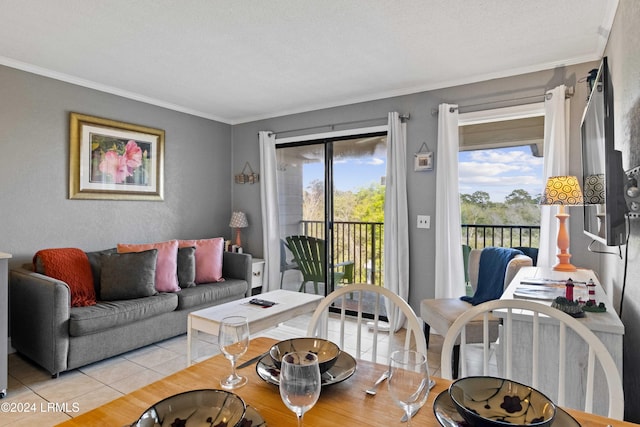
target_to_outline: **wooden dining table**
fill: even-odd
[[[407,424],[400,421],[404,411],[394,403],[386,387],[379,387],[376,396],[368,396],[365,392],[388,366],[358,359],[355,373],[343,382],[324,387],[317,403],[304,417],[304,425],[308,427],[363,426],[402,426]],[[220,388],[220,379],[230,373],[230,362],[221,355],[216,355],[74,418],[58,425],[63,427],[80,426],[109,426],[121,427],[135,422],[145,410],[164,398],[190,390]],[[261,379],[256,372],[255,365],[238,370],[241,375],[248,377],[248,383],[234,392],[243,398],[247,405],[253,406],[264,419],[269,427],[280,427],[297,426],[296,416],[282,402],[278,387]],[[451,381],[434,377],[435,387],[431,390],[426,404],[413,418],[412,425],[423,427],[440,427],[433,411],[433,402],[437,395],[448,388]],[[575,410],[566,409],[583,427],[639,426],[633,423],[623,422]],[[266,352],[277,340],[261,337],[251,340],[249,349],[239,363]]]

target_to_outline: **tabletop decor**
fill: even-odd
[[[245,228],[248,227],[248,220],[245,213],[241,211],[234,211],[232,214],[229,225],[230,228],[235,228],[236,232],[236,236],[234,245],[239,248],[242,247],[241,240],[241,228]]]
[[[425,355],[415,350],[399,350],[393,352],[390,357],[389,368],[388,389],[393,399],[405,412],[405,417],[401,418],[406,421],[408,427],[410,427],[413,414],[419,410],[426,402],[430,388],[430,377],[427,359]]]
[[[295,413],[299,427],[303,427],[303,416],[308,411],[316,404],[320,395],[321,387],[320,372],[318,364],[318,358],[316,354],[306,351],[288,353],[282,357],[280,382],[279,387],[280,395],[282,400],[289,409]]]
[[[165,131],[163,130],[75,113],[70,114],[70,152],[69,199],[154,200],[163,200],[163,176]]]
[[[227,376],[220,381],[220,385],[224,388],[229,390],[238,388],[243,386],[247,383],[248,379],[237,374],[236,367],[236,360],[247,351],[249,344],[249,327],[247,318],[242,316],[230,316],[222,319],[218,334],[218,342],[220,350],[231,363],[231,374]]]
[[[546,427],[550,425],[555,417],[556,407],[554,403],[538,390],[520,383],[506,379],[494,377],[476,376],[478,377],[467,377],[454,381],[449,388],[449,393],[457,410],[470,425],[476,427],[504,427],[514,425],[536,427]]]
[[[308,337],[296,338],[280,341],[271,348],[269,353],[277,368],[281,368],[281,360],[287,353],[305,351],[314,353],[317,357],[321,375],[329,370],[336,362],[340,354],[340,349],[337,344],[325,339]]]
[[[242,421],[245,416],[246,406],[242,398],[235,394],[226,391],[214,389],[200,389],[177,394],[164,399],[147,409],[132,426],[139,427],[154,427],[160,425],[165,425],[188,427],[193,426],[232,427],[242,427]]]
[[[469,427],[469,425],[463,417],[458,412],[452,400],[448,390],[444,390],[438,394],[433,403],[433,412],[439,424],[444,427]],[[580,423],[568,413],[560,407],[556,407],[556,415],[551,425],[553,427],[580,427]]]
[[[334,385],[343,382],[352,376],[356,371],[357,362],[351,355],[346,352],[340,352],[335,364],[327,371],[321,375],[321,383],[322,387]],[[278,386],[280,381],[280,370],[275,364],[270,355],[266,354],[256,363],[256,372],[261,379],[270,384]]]
[[[569,252],[569,234],[567,229],[566,222],[570,215],[565,212],[565,206],[577,206],[583,204],[583,194],[580,188],[579,182],[575,176],[555,176],[548,179],[543,195],[540,200],[540,205],[558,205],[558,213],[556,214],[559,224],[557,240],[557,246],[560,251],[557,255],[559,261],[553,268],[558,271],[575,271],[576,267],[570,263],[571,256]]]

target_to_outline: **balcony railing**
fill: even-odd
[[[539,248],[540,226],[516,225],[486,225],[462,224],[462,243],[477,249],[481,249],[488,246],[505,247],[528,247]]]
[[[354,282],[359,283],[369,283],[382,285],[383,281],[382,269],[383,261],[384,224],[379,222],[357,222],[334,222],[333,237],[335,244],[335,264],[347,261],[354,261]],[[481,249],[488,246],[509,247],[539,247],[540,227],[524,225],[484,225],[462,224],[461,232],[462,243],[477,249]],[[302,220],[300,224],[300,233],[306,235],[324,239],[324,221]]]
[[[334,264],[350,261],[354,261],[354,283],[368,283],[382,285],[383,228],[384,224],[380,222],[348,222],[334,222],[333,232],[334,250]],[[301,225],[301,234],[324,239],[325,235],[325,225],[323,221],[302,220]]]

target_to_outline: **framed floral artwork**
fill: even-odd
[[[69,199],[150,200],[163,200],[163,175],[165,134],[163,130],[75,113],[70,114],[70,162]]]

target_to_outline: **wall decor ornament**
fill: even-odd
[[[424,141],[419,150],[415,153],[414,158],[414,171],[429,171],[433,170],[433,152],[429,151],[429,149],[426,143]]]
[[[235,183],[243,184],[247,183],[252,184],[259,182],[259,174],[255,173],[252,168],[248,161],[246,162],[244,167],[241,173],[235,175]]]
[[[70,150],[69,199],[148,200],[159,201],[163,200],[163,177],[165,132],[163,130],[75,113],[70,114]]]

